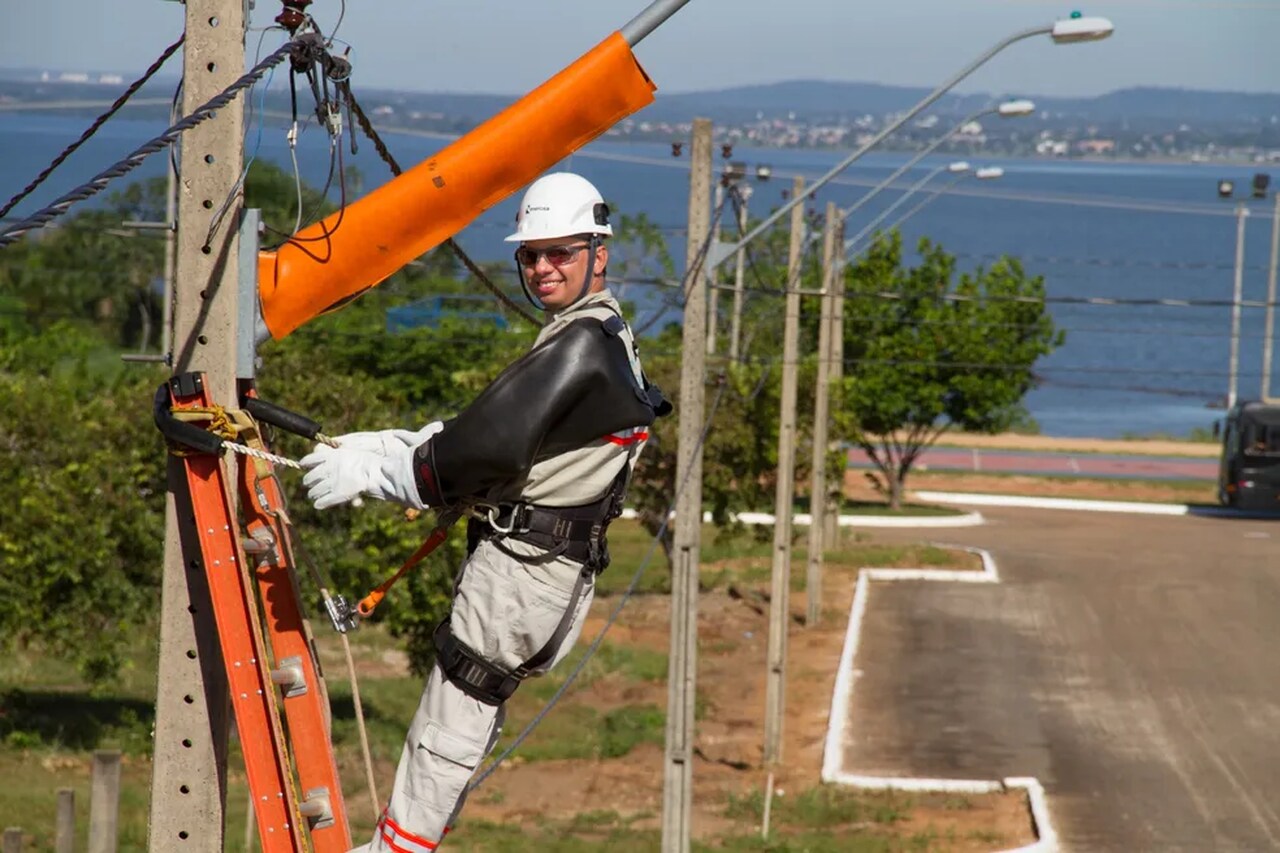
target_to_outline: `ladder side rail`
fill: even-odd
[[[297,853],[305,848],[274,690],[271,680],[248,565],[243,551],[225,464],[217,455],[200,454],[184,457],[188,486],[223,659],[263,853]],[[171,384],[176,408],[209,406],[210,401],[202,381],[196,393],[180,397]]]
[[[344,853],[351,848],[351,833],[332,744],[331,718],[327,691],[309,623],[304,614],[288,530],[280,513],[284,505],[278,482],[270,473],[271,462],[261,461],[261,467],[245,464],[241,478],[241,506],[249,539],[271,544],[254,567],[268,641],[276,669],[295,669],[297,680],[294,684],[281,684],[283,709],[302,799],[323,805],[327,814],[309,821],[315,853]]]

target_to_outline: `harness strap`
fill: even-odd
[[[437,627],[433,634],[433,641],[442,670],[452,683],[472,698],[490,705],[500,705],[510,698],[523,680],[553,659],[571,629],[573,617],[586,585],[596,573],[585,565],[579,573],[565,610],[547,642],[525,662],[510,670],[487,660],[453,635],[450,618],[446,617]]]

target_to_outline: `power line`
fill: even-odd
[[[52,173],[60,165],[94,135],[98,129],[126,104],[129,100],[164,64],[183,43],[185,38],[185,33],[165,49],[140,78],[134,82],[110,105],[106,111],[97,117],[78,139],[69,145],[22,190],[0,208],[0,217],[4,217],[22,200],[41,185]]]
[[[534,326],[542,326],[541,321],[517,303],[490,280],[487,274],[477,265],[451,236],[445,243],[454,254],[464,265],[501,304]],[[346,86],[346,96],[349,108],[362,130],[373,143],[377,152],[396,177],[402,174],[402,169],[355,98],[349,86]]]
[[[949,302],[1015,303],[1028,304],[1079,304],[1088,305],[1199,308],[1215,308],[1232,307],[1237,303],[1229,299],[1185,299],[1081,296],[1035,297],[1028,296],[970,295],[951,293],[941,293],[928,298]],[[842,298],[846,301],[876,299],[890,301],[916,300],[924,298],[918,295],[880,291],[876,292],[845,292]],[[629,278],[626,283],[666,287],[674,287],[679,285],[667,279],[655,278]],[[785,296],[787,288],[744,287],[744,291],[774,296]],[[1238,304],[1243,307],[1258,308],[1280,306],[1280,302],[1271,302],[1260,300],[1241,300]],[[821,290],[797,288],[802,296],[821,296]],[[733,291],[734,285],[713,283],[711,287]]]
[[[96,195],[113,180],[133,170],[148,156],[172,144],[183,132],[200,124],[232,100],[243,89],[253,84],[264,74],[289,56],[295,43],[291,42],[282,46],[238,80],[157,137],[136,149],[124,159],[118,162],[41,210],[12,226],[0,231],[0,248],[13,243],[27,232],[43,226],[64,214],[75,203]]]

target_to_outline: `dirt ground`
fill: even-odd
[[[702,593],[699,603],[699,700],[706,708],[698,724],[694,770],[694,833],[699,840],[758,830],[725,817],[727,798],[765,789],[762,753],[768,614],[767,589],[733,588]],[[583,803],[624,816],[640,816],[632,826],[658,828],[662,811],[663,755],[660,745],[645,745],[618,759],[592,761],[511,762],[490,781],[491,790],[478,792],[467,805],[467,816],[503,822],[523,821],[539,816],[568,819],[581,812]],[[852,567],[830,567],[826,585],[831,604],[818,627],[803,627],[804,594],[791,597],[783,764],[775,779],[780,796],[818,786],[836,665],[841,652],[856,573]],[[947,844],[945,850],[974,851],[1012,847],[1034,841],[1027,803],[1021,792],[972,797],[958,809],[955,796],[914,795],[909,819],[891,830],[899,838],[926,831],[963,841]],[[668,599],[664,596],[635,597],[609,635],[613,641],[665,652],[669,642]],[[605,676],[565,701],[588,702],[602,710],[622,704],[666,704],[666,683],[622,683]],[[597,599],[582,642],[595,636],[615,601]]]

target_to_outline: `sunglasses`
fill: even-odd
[[[559,267],[566,265],[572,262],[580,251],[586,248],[586,244],[579,244],[575,245],[554,246],[539,250],[526,247],[521,247],[515,251],[515,260],[524,267],[531,268],[536,266],[540,257],[545,257],[552,266]]]

